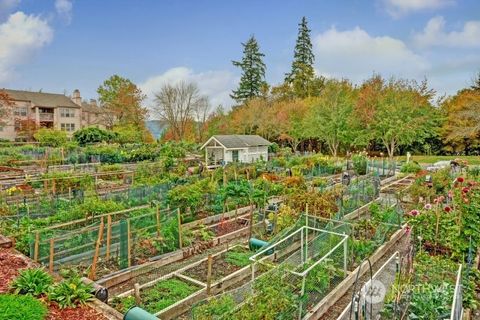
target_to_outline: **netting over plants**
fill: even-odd
[[[178,211],[154,207],[138,209],[135,213],[131,211],[103,215],[91,221],[88,225],[82,226],[80,222],[76,224],[67,224],[63,227],[36,232],[31,244],[31,257],[44,265],[48,265],[51,270],[56,270],[67,267],[76,267],[82,270],[93,268],[101,274],[118,270],[144,262],[149,258],[162,253],[173,251],[179,247],[178,224]]]
[[[231,291],[211,299],[203,301],[193,308],[192,315],[194,319],[209,319],[204,317],[207,308],[213,304],[224,301],[230,303],[230,308],[217,315],[219,319],[256,319],[260,318],[291,319],[300,319],[306,314],[307,310],[317,303],[331,291],[347,275],[347,256],[348,236],[346,235],[306,226],[304,226],[280,240],[266,247],[251,257],[251,281]]]

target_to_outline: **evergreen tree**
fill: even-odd
[[[473,90],[478,91],[480,91],[480,72],[478,72],[476,79],[473,80],[473,83],[470,88]]]
[[[246,43],[241,43],[244,48],[243,53],[243,57],[241,61],[232,61],[233,65],[242,68],[242,74],[238,88],[232,92],[231,97],[239,103],[243,103],[252,98],[260,96],[267,85],[265,81],[265,73],[266,67],[263,61],[264,54],[259,51],[259,46],[253,35]]]
[[[314,63],[314,57],[310,35],[311,30],[308,27],[306,18],[304,16],[299,26],[298,37],[296,43],[294,53],[294,59],[292,63],[292,69],[290,73],[286,74],[285,82],[293,86],[293,90],[296,96],[304,97],[311,95],[311,85],[315,78],[313,65]]]

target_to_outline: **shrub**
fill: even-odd
[[[37,131],[34,135],[35,140],[37,140],[42,146],[59,147],[65,145],[68,139],[67,133],[64,131],[57,130],[53,129],[42,128]]]
[[[138,128],[137,126],[131,125],[127,125],[129,126],[119,126],[114,128],[113,130],[116,135],[115,140],[117,142],[121,144],[134,143],[140,143],[144,141],[145,133],[144,134],[145,129],[143,128]]]
[[[365,153],[360,153],[352,156],[352,160],[355,172],[359,175],[365,175],[367,171],[367,158]]]
[[[406,164],[402,165],[401,170],[402,173],[417,173],[422,170],[422,168],[418,163],[414,162],[410,162],[408,163],[404,163]]]
[[[29,296],[6,294],[2,294],[4,295],[0,295],[0,320],[41,320],[45,319],[48,311],[46,306],[40,301],[33,297]]]
[[[111,141],[116,138],[116,134],[114,132],[105,130],[95,127],[88,127],[77,131],[73,134],[73,138],[77,141],[79,145],[83,146],[87,144],[102,142],[107,142]]]
[[[53,282],[52,277],[46,272],[42,269],[39,268],[35,269],[29,269],[21,270],[18,277],[15,278],[11,285],[12,288],[15,289],[15,293],[20,294],[31,295],[37,297],[47,293],[49,289]]]
[[[64,280],[53,287],[49,294],[49,299],[52,301],[57,302],[60,308],[75,307],[80,304],[84,304],[88,301],[90,301],[93,297],[92,293],[93,287],[82,282],[81,278],[79,276],[75,276],[71,278]]]

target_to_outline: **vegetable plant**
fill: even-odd
[[[0,320],[42,320],[46,318],[47,312],[47,306],[39,300],[33,297],[28,295],[24,295],[2,294],[0,297]]]
[[[40,268],[36,268],[34,269],[27,269],[21,270],[18,276],[12,281],[11,286],[17,294],[21,294],[30,295],[36,297],[46,294],[53,282],[52,278],[47,272]]]
[[[93,289],[92,285],[84,283],[79,276],[74,276],[69,279],[64,280],[61,282],[53,286],[48,296],[51,301],[57,302],[60,308],[75,307],[78,305],[82,305],[94,298],[92,294]]]

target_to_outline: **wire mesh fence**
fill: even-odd
[[[284,238],[264,248],[251,257],[251,280],[235,289],[201,302],[192,308],[192,319],[255,319],[259,318],[286,319],[300,319],[306,314],[307,310],[317,303],[347,275],[346,269],[348,236],[310,227],[304,226]],[[212,317],[211,305],[228,302],[229,307]]]
[[[175,250],[179,247],[178,210],[151,208],[145,208],[136,211],[136,216],[126,217],[127,213],[114,215],[104,215],[86,226],[80,227],[80,223],[74,228],[70,225],[60,228],[47,230],[35,233],[35,238],[31,243],[33,259],[43,264],[48,265],[50,270],[57,270],[68,267],[75,267],[82,270],[94,268],[93,279],[98,274],[108,273],[119,270],[144,262],[149,258],[159,254]]]
[[[463,294],[462,277],[463,273],[462,266],[460,263],[459,267],[456,280],[455,285],[453,300],[451,313],[450,318],[452,320],[462,320],[463,318]]]

